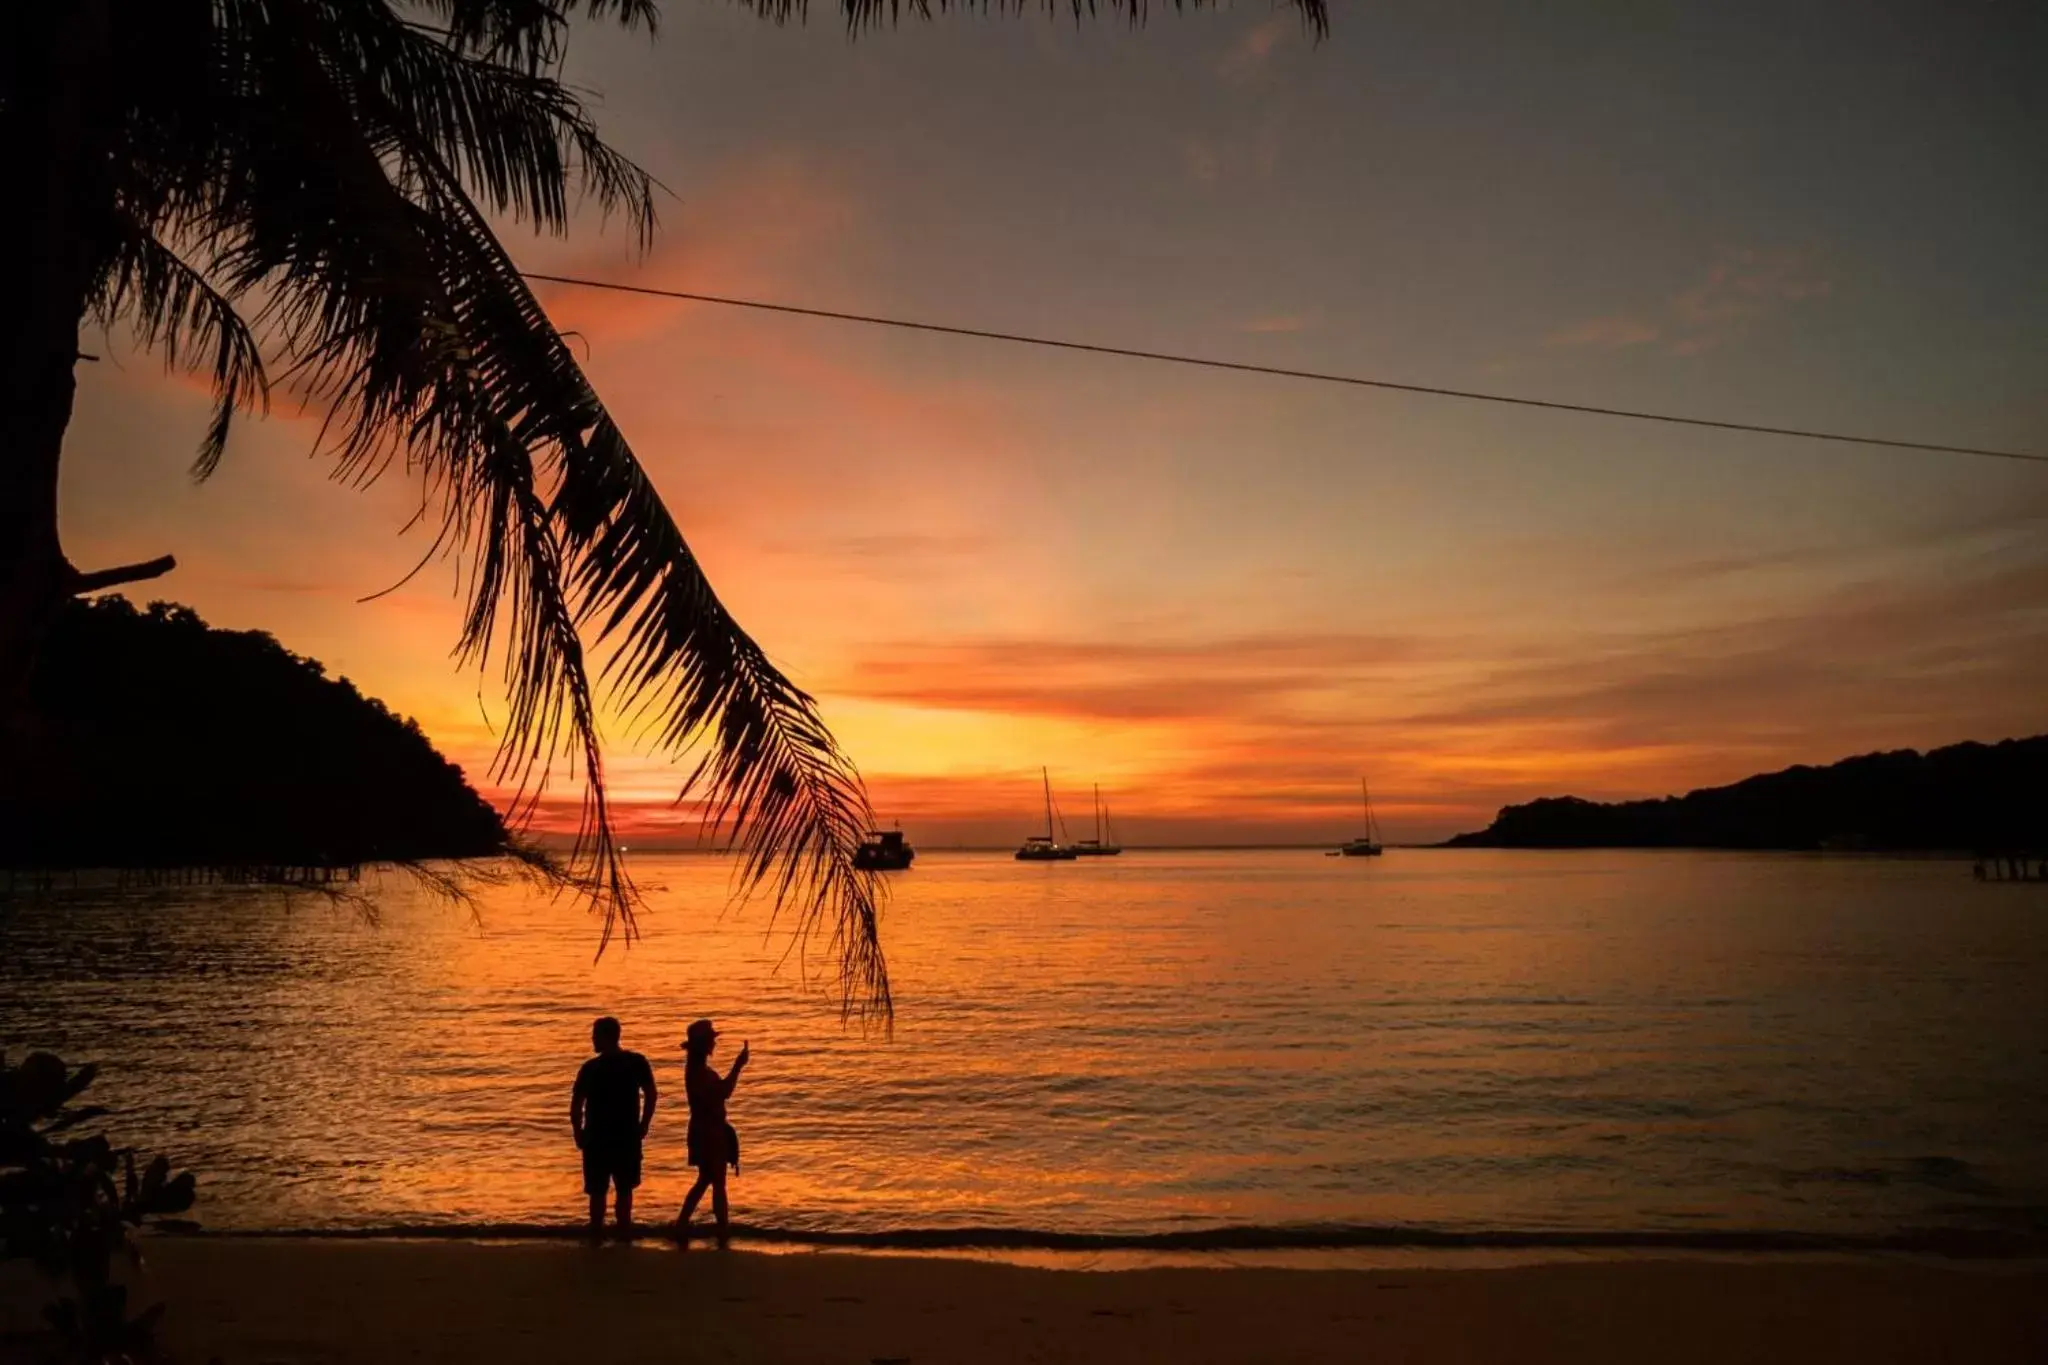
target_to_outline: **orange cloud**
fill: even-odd
[[[1828,587],[1846,562],[1818,552],[1761,557],[1759,568],[1827,570],[1811,586],[1721,618],[1629,631],[1615,625],[1523,642],[1497,631],[1465,635],[1277,634],[1200,641],[1047,637],[877,644],[828,681],[827,708],[849,697],[904,708],[905,717],[961,714],[1042,725],[1036,745],[1070,786],[1100,777],[1125,821],[1162,837],[1217,837],[1225,830],[1340,830],[1357,770],[1367,768],[1396,838],[1432,837],[1485,820],[1499,804],[1566,790],[1593,797],[1641,796],[1734,779],[1755,770],[1895,745],[1903,733],[1923,744],[2031,733],[2048,726],[2031,683],[2048,664],[2048,627],[2037,608],[2048,596],[2048,555],[2024,535],[1971,531],[1981,548],[1940,540],[1948,576],[1927,581],[1901,569]],[[897,813],[959,832],[1005,828],[1027,815],[1035,754],[985,741],[984,769],[897,775],[884,748],[864,753],[876,791]],[[1743,560],[1677,568],[1658,592],[1684,592],[1693,576],[1745,571]],[[1902,694],[1897,678],[1921,683]]]
[[[1211,717],[1256,709],[1278,698],[1311,695],[1330,687],[1333,679],[1352,678],[1414,663],[1429,656],[1432,646],[1421,639],[1394,636],[1278,635],[1199,642],[1161,642],[1061,640],[962,641],[884,646],[858,660],[851,671],[831,684],[836,694],[912,703],[930,707],[1128,720]]]

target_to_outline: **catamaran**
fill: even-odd
[[[1054,826],[1054,810],[1049,783],[1049,773],[1042,767],[1042,780],[1044,784],[1046,819],[1046,834],[1028,837],[1015,853],[1016,861],[1074,861],[1078,855],[1073,847],[1056,843],[1053,836]]]
[[[1094,789],[1095,838],[1078,840],[1073,846],[1073,852],[1082,857],[1116,856],[1122,852],[1121,846],[1117,843],[1107,807],[1101,802],[1099,784]]]
[[[1361,787],[1365,825],[1365,832],[1363,836],[1346,841],[1338,851],[1344,856],[1351,857],[1366,856],[1375,857],[1383,855],[1383,847],[1379,839],[1379,832],[1370,800],[1369,789],[1365,778],[1361,776]]]

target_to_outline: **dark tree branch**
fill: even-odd
[[[157,578],[176,568],[176,559],[168,554],[148,561],[88,572],[73,572],[68,587],[68,595],[77,596],[129,583]]]

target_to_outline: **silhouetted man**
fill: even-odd
[[[642,1145],[656,1108],[657,1092],[652,1070],[644,1055],[620,1048],[621,1026],[614,1017],[599,1017],[592,1025],[592,1044],[596,1055],[581,1066],[572,1092],[571,1121],[576,1143],[581,1151],[585,1190],[589,1198],[589,1218],[592,1235],[602,1234],[607,1185],[614,1186],[616,1225],[621,1234],[631,1231],[633,1192],[640,1180]]]

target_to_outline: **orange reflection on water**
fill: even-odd
[[[989,1226],[1126,1233],[1287,1224],[1568,1229],[1792,1228],[1861,1231],[1984,1218],[2043,1199],[2048,1080],[2038,1046],[2048,923],[2033,887],[1986,895],[1948,864],[1679,854],[1520,854],[1397,850],[1371,865],[1309,853],[1132,853],[1100,864],[1030,867],[996,855],[927,855],[901,879],[885,926],[900,1007],[893,1039],[842,1030],[822,982],[785,966],[764,905],[727,911],[727,862],[667,855],[635,864],[650,899],[641,941],[591,962],[596,926],[567,905],[511,887],[485,893],[478,923],[387,879],[375,925],[330,908],[220,890],[182,890],[134,900],[82,892],[1,920],[5,1041],[100,1060],[124,1131],[199,1168],[206,1222],[245,1227],[570,1222],[582,1213],[566,1104],[594,1015],[616,1014],[664,1091],[647,1152],[642,1217],[668,1218],[687,1187],[679,1038],[695,1016],[720,1020],[723,1062],[746,1039],[755,1057],[732,1106],[745,1157],[733,1194],[742,1221],[809,1230]]]

